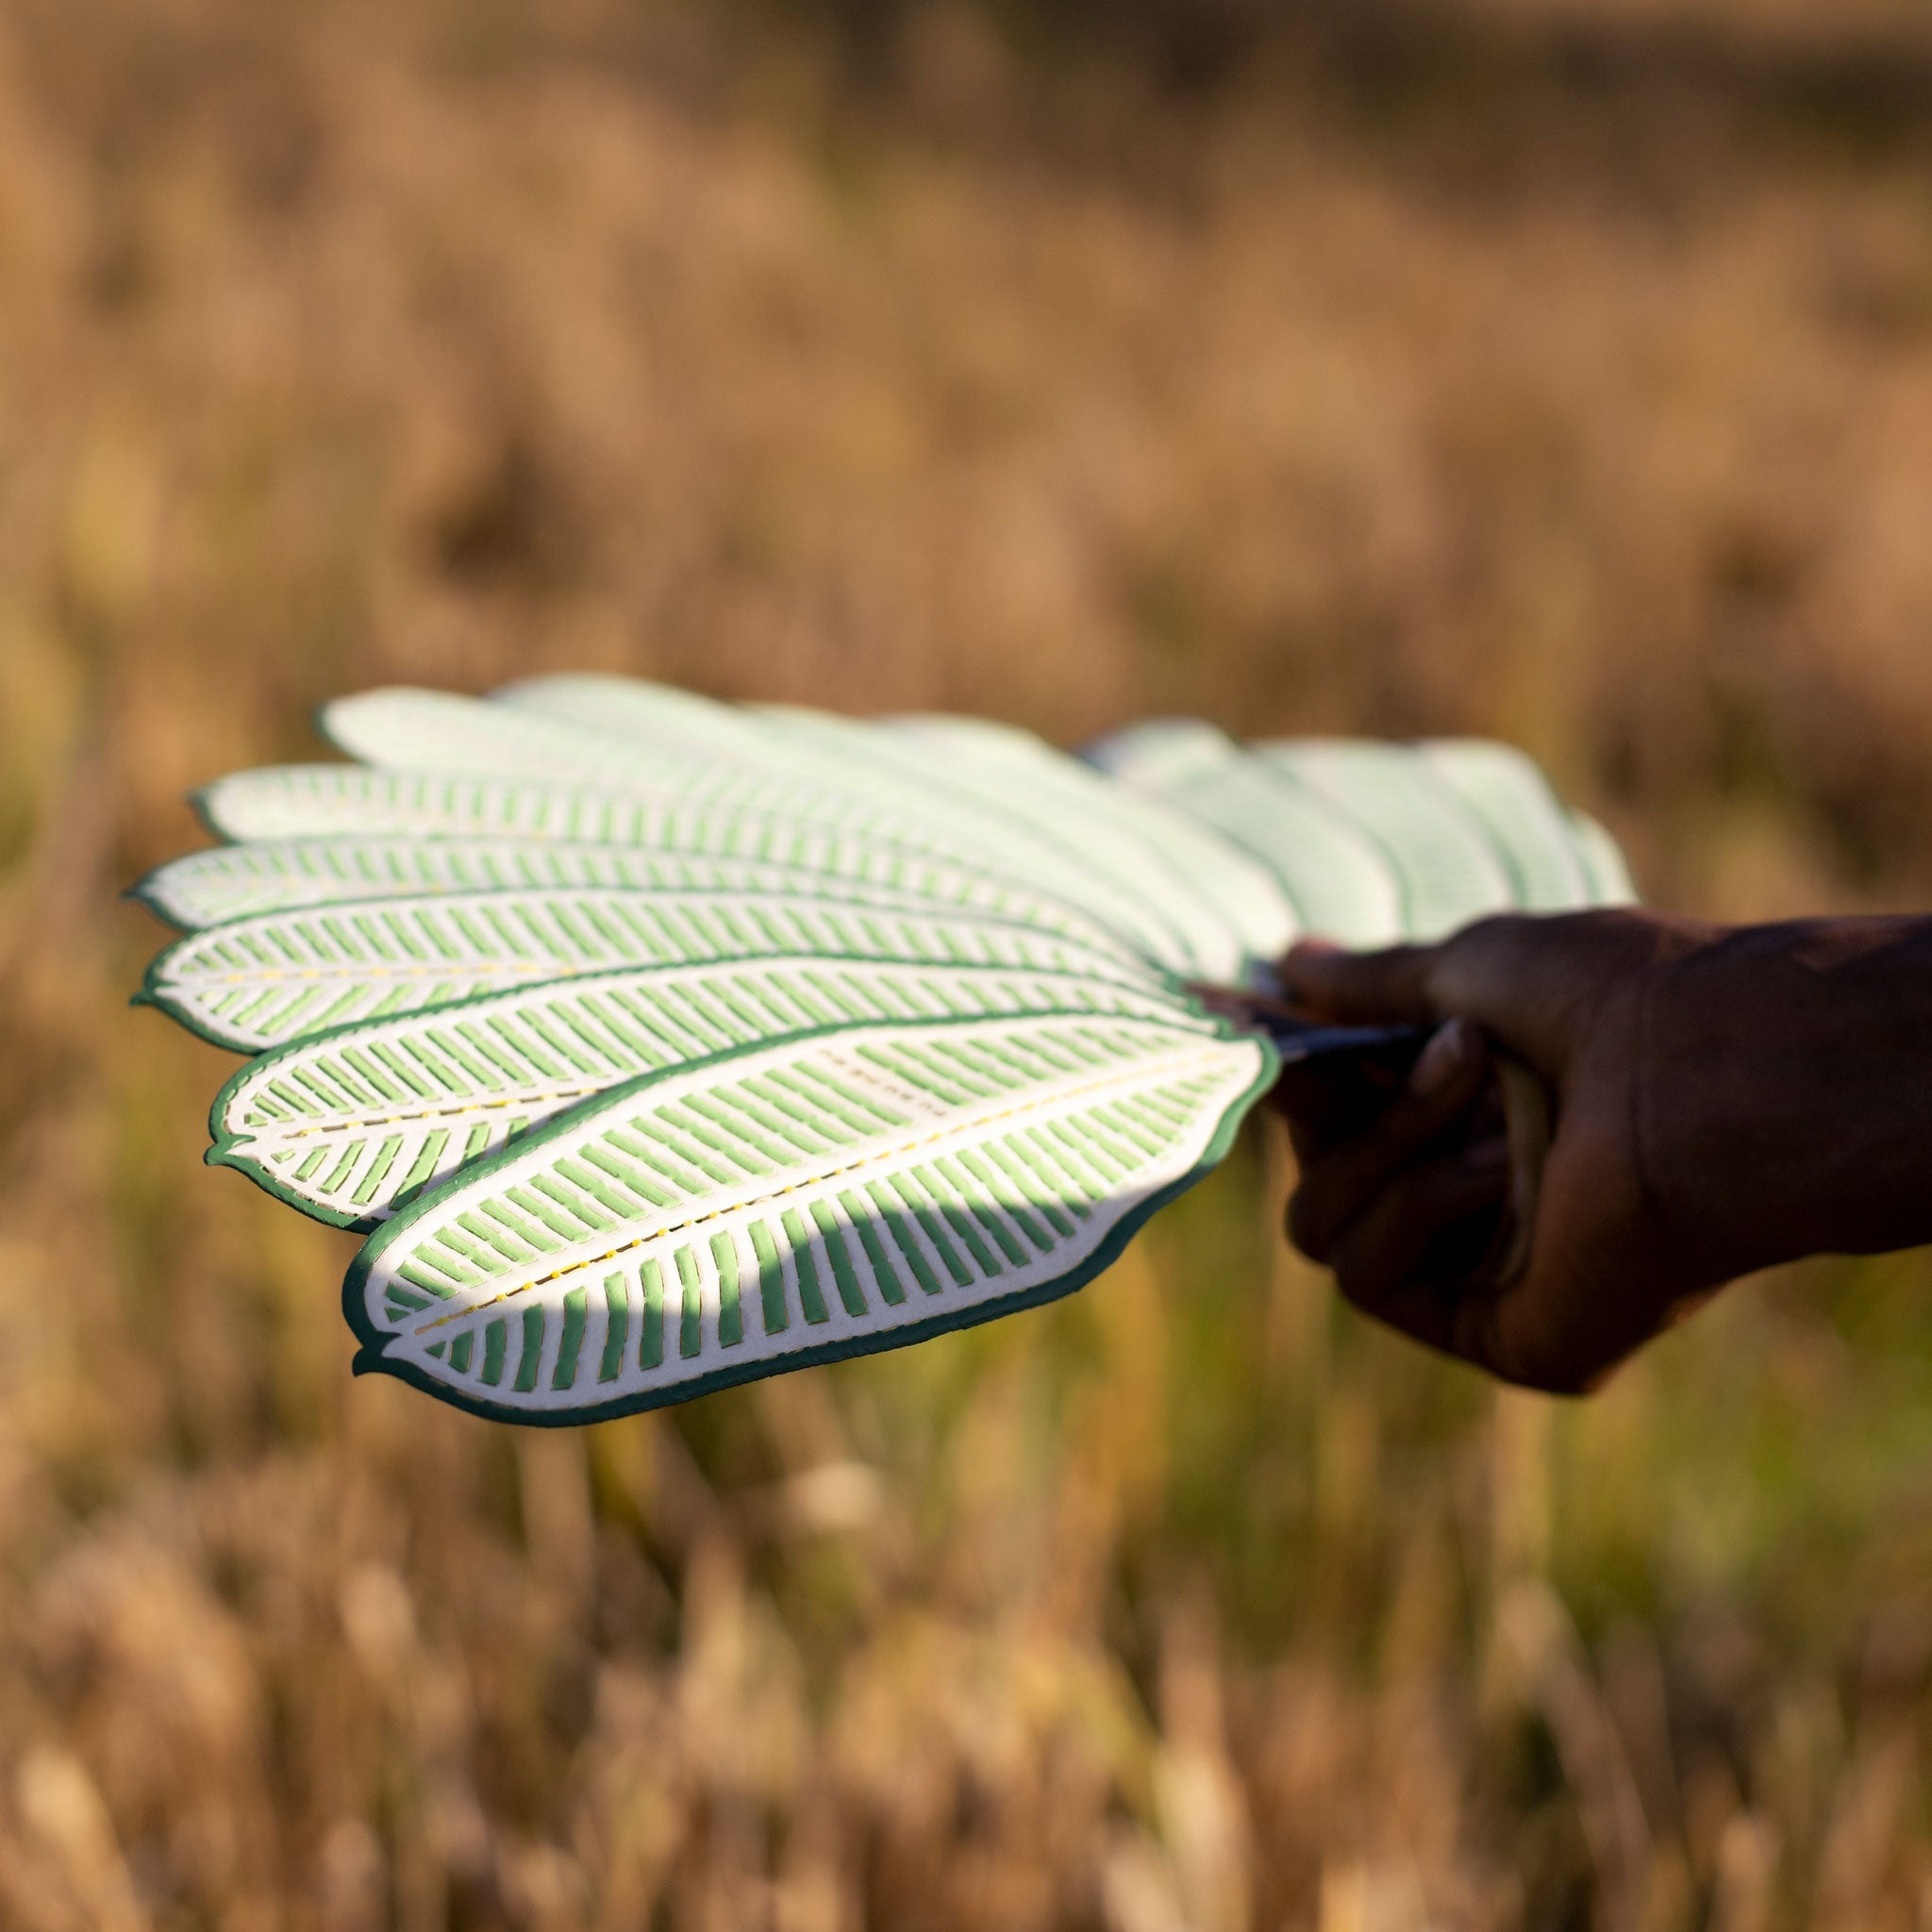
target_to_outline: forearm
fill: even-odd
[[[1658,1214],[1720,1277],[1816,1252],[1868,1253],[1932,1241],[1932,918],[1815,920],[1716,931],[1653,971],[1643,1008],[1633,1135],[1643,1184]]]

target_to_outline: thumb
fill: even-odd
[[[1632,945],[1616,915],[1589,913],[1562,916],[1497,915],[1477,921],[1441,942],[1355,955],[1317,941],[1292,948],[1277,970],[1291,1000],[1346,1024],[1398,1020],[1431,1025],[1457,1016],[1474,1021],[1496,1042],[1547,1079],[1555,1079],[1569,1057],[1578,1021],[1605,981],[1628,969]]]
[[[1291,1004],[1344,1024],[1387,1022],[1432,1023],[1440,1016],[1429,995],[1430,977],[1441,949],[1435,946],[1402,945],[1374,952],[1351,952],[1324,940],[1307,940],[1292,947],[1275,969],[1284,991]]]
[[[1640,920],[1619,909],[1548,915],[1503,914],[1475,922],[1438,947],[1426,991],[1438,1014],[1472,1018],[1498,1044],[1554,1084],[1602,1015],[1606,999],[1621,987],[1628,987],[1656,954],[1656,922]]]

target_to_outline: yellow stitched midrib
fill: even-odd
[[[272,1130],[253,1132],[249,1144],[258,1146],[272,1141],[278,1143],[321,1135],[345,1135],[357,1132],[371,1132],[392,1125],[467,1116],[491,1110],[534,1105],[550,1098],[603,1091],[629,1075],[620,1075],[613,1079],[587,1079],[575,1084],[554,1084],[496,1099],[471,1101],[463,1104],[379,1116],[358,1116],[288,1130],[278,1135]],[[653,1071],[646,1067],[636,1070],[640,1073]]]
[[[966,1127],[989,1124],[1125,1082],[1147,1070],[1144,1065],[1069,1089],[1062,1088],[963,1123],[957,1120],[931,1133],[778,1188],[640,1235],[599,1255],[583,1258],[458,1310],[451,1311],[409,1332],[414,1340],[454,1321],[464,1320],[530,1291],[586,1269],[600,1266],[640,1247],[825,1183],[896,1156],[910,1154]],[[1206,1062],[1213,1057],[1203,1052],[1173,1064],[1173,1072]]]
[[[614,966],[667,963],[649,957],[640,958],[619,958],[592,962],[557,962],[536,959],[498,958],[432,962],[354,962],[334,966],[305,968],[265,968],[223,974],[185,974],[174,983],[185,989],[289,980],[416,977],[463,977],[485,974],[540,970],[549,976],[563,976],[575,972],[609,970]]]

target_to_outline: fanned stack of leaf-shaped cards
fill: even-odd
[[[397,689],[328,706],[324,729],[357,762],[274,768],[222,778],[200,800],[224,844],[162,866],[137,891],[186,935],[156,958],[143,995],[212,1041],[253,1056],[216,1099],[211,1156],[318,1219],[371,1231],[343,1288],[359,1362],[507,1421],[581,1423],[829,1357],[894,1345],[1064,1294],[1105,1267],[1156,1207],[1211,1168],[1276,1070],[1271,1044],[1207,1013],[1187,984],[1252,979],[1302,931],[1361,943],[1441,933],[1486,910],[1577,907],[1628,896],[1622,862],[1602,829],[1566,810],[1520,754],[1487,743],[1237,745],[1205,725],[1167,722],[1126,731],[1076,760],[1007,726],[938,716],[860,723],[800,709],[731,708],[641,681],[558,676],[475,699]]]

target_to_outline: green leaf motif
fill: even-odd
[[[1304,929],[1358,947],[1439,939],[1478,916],[1507,910],[1554,911],[1628,902],[1635,894],[1614,842],[1601,827],[1566,810],[1533,763],[1510,747],[1480,741],[1448,740],[1404,745],[1334,740],[1282,741],[1243,747],[1197,720],[1164,720],[1134,727],[1089,747],[1088,758],[1121,783],[1184,809],[1272,869]]]
[[[970,824],[984,862],[1067,890],[1070,878],[1083,882],[1076,892],[1095,890],[1096,873],[1107,876],[1116,917],[1124,904],[1135,922],[1161,910],[1171,924],[1161,945],[1173,948],[1177,900],[1184,954],[1171,957],[1177,968],[1231,975],[1240,965],[1230,949],[1252,927],[1263,954],[1273,951],[1285,908],[1267,875],[1166,808],[1099,781],[1083,764],[1023,731],[972,720],[891,720],[884,728],[795,708],[761,709],[728,707],[669,688],[613,677],[565,675],[516,683],[493,694],[499,702],[572,725],[624,733],[640,746],[671,745],[845,789],[860,784],[871,796],[891,801],[902,836],[921,838]]]
[[[330,704],[324,728],[361,764],[270,767],[218,779],[199,804],[225,845],[160,866],[135,892],[185,932],[152,963],[142,996],[206,1038],[253,1055],[216,1099],[210,1156],[316,1219],[372,1231],[343,1287],[361,1367],[398,1374],[449,1401],[507,1421],[580,1423],[983,1320],[1069,1291],[1107,1265],[1150,1211],[1216,1161],[1277,1064],[1273,1047],[1205,1015],[1184,980],[1266,983],[1278,951],[1302,931],[1363,945],[1435,936],[1488,910],[1621,903],[1632,889],[1616,843],[1509,748],[1468,740],[1403,746],[1304,740],[1243,746],[1197,720],[1138,724],[1073,759],[1023,730],[980,720],[919,715],[865,723],[793,707],[736,707],[631,679],[533,678],[482,699],[392,688]]]
[[[1604,905],[1625,905],[1637,903],[1638,891],[1620,846],[1606,827],[1586,814],[1574,811],[1568,816],[1588,879],[1592,903]]]
[[[1091,918],[1023,882],[856,835],[830,832],[791,841],[785,859],[739,856],[724,814],[706,821],[733,849],[722,853],[536,839],[375,835],[269,840],[209,848],[162,865],[139,883],[133,893],[169,922],[188,931],[258,914],[344,901],[442,892],[585,887],[771,893],[818,893],[825,897],[954,906],[1104,943],[1108,936]]]
[[[969,824],[998,862],[1084,904],[1156,959],[1185,974],[1226,981],[1239,975],[1243,960],[1239,937],[1232,927],[1188,888],[1168,885],[1168,868],[1158,852],[1131,836],[1116,819],[1077,818],[1022,781],[990,779],[944,750],[880,726],[796,707],[768,707],[756,712],[786,744],[867,771],[874,781],[923,799],[924,811],[941,811],[948,823]]]
[[[1003,965],[1071,973],[1142,987],[1162,984],[1160,974],[1123,947],[1081,941],[962,910],[796,894],[554,889],[343,902],[235,921],[191,935],[166,949],[150,967],[144,996],[213,1042],[251,1052],[360,1020],[425,1009],[516,985],[633,966],[806,953],[833,957]]]
[[[1024,801],[1031,814],[1050,821],[1086,855],[1104,854],[1112,869],[1183,913],[1191,945],[1198,955],[1224,963],[1231,950],[1238,963],[1221,966],[1221,976],[1234,978],[1241,957],[1275,958],[1296,936],[1294,913],[1269,869],[1168,804],[1111,782],[1086,764],[1024,731],[977,719],[922,715],[887,720],[884,726],[960,788],[988,804]]]
[[[1222,979],[1238,977],[1245,953],[1271,958],[1292,931],[1292,919],[1267,872],[1171,808],[1101,781],[1084,765],[1024,732],[968,720],[905,720],[874,726],[798,708],[734,708],[665,688],[612,677],[563,676],[514,684],[494,694],[501,704],[575,729],[625,734],[640,748],[672,747],[681,756],[708,753],[735,767],[749,763],[818,786],[863,793],[891,809],[896,836],[951,852],[966,827],[977,859],[1087,906],[1174,970]]]
[[[227,839],[250,841],[394,835],[429,839],[496,836],[678,851],[711,851],[822,870],[828,834],[888,843],[885,833],[725,803],[708,804],[536,777],[500,777],[462,771],[409,771],[357,766],[273,766],[231,774],[206,788],[196,801],[209,826]],[[1199,972],[1199,964],[1157,906],[1102,876],[1072,853],[1041,847],[960,814],[941,833],[896,812],[884,815],[903,851],[974,869],[991,869],[1058,898],[1130,939],[1152,961],[1185,973]]]
[[[417,1013],[346,1025],[255,1058],[225,1084],[212,1110],[210,1163],[235,1166],[275,1195],[334,1224],[368,1227],[457,1172],[583,1099],[642,1074],[777,1039],[868,1021],[1058,1013],[1158,1020],[1176,1028],[1213,1029],[1183,997],[1088,976],[992,966],[846,960],[807,955],[620,971],[547,982]],[[727,1128],[698,1105],[688,1128],[703,1143]]]
[[[1129,786],[1143,786],[1189,812],[1266,865],[1277,879],[1301,930],[1358,947],[1390,944],[1405,936],[1403,886],[1385,846],[1352,816],[1208,726],[1171,721],[1122,734],[1093,748],[1090,756]]]
[[[1398,885],[1401,933],[1420,941],[1438,939],[1483,913],[1512,908],[1518,902],[1509,869],[1486,829],[1457,791],[1410,747],[1356,741],[1305,741],[1257,746],[1256,755],[1285,779],[1350,819],[1378,846]]]
[[[640,721],[626,732],[636,708],[609,699],[567,721],[516,701],[478,700],[432,691],[393,689],[364,692],[325,707],[323,726],[334,741],[359,758],[400,770],[485,774],[629,790],[668,802],[759,810],[791,824],[801,820],[901,840],[925,851],[1006,871],[1084,904],[1174,969],[1229,977],[1239,969],[1239,945],[1212,908],[1196,903],[1186,880],[1174,881],[1166,902],[1145,890],[1145,875],[1159,855],[1119,830],[1106,810],[1090,811],[1084,838],[1069,839],[1059,811],[1029,809],[1027,785],[977,787],[944,757],[904,756],[889,733],[817,713],[741,714],[738,732],[689,735],[690,705],[677,706],[672,727]]]
[[[196,796],[201,813],[216,832],[230,840],[266,840],[353,834],[535,838],[669,850],[709,851],[804,864],[827,831],[844,831],[891,842],[886,834],[725,800],[710,801],[610,785],[444,769],[402,770],[339,763],[261,767],[220,777]]]
[[[647,1075],[575,1108],[390,1219],[364,1245],[344,1286],[344,1310],[364,1344],[358,1367],[393,1373],[480,1412],[530,1422],[576,1423],[653,1406],[788,1367],[900,1343],[1065,1294],[1103,1268],[1154,1208],[1211,1167],[1275,1069],[1265,1042],[1173,1020],[1058,1015],[854,1025]]]
[[[1452,788],[1495,845],[1509,872],[1516,904],[1529,911],[1572,909],[1598,899],[1597,888],[1568,815],[1536,764],[1510,746],[1477,740],[1438,740],[1417,748],[1431,772]]]
[[[892,816],[892,801],[873,794],[849,773],[841,784],[790,771],[774,760],[727,757],[658,737],[646,747],[597,722],[564,723],[507,704],[434,691],[387,687],[335,700],[322,709],[321,726],[333,744],[368,765],[414,772],[486,774],[597,787],[671,801],[750,808],[792,821],[801,818],[857,830],[881,831]]]

